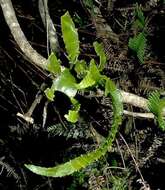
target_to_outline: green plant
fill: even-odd
[[[45,92],[46,95],[50,101],[54,100],[55,96],[55,91],[60,91],[65,94],[69,97],[73,105],[71,110],[65,116],[66,119],[71,122],[77,122],[80,108],[80,104],[75,97],[78,90],[91,89],[100,87],[105,89],[105,96],[110,96],[112,100],[114,117],[113,115],[113,123],[111,129],[107,138],[100,146],[100,147],[92,152],[82,155],[71,160],[63,164],[54,167],[48,168],[32,165],[25,165],[28,169],[37,174],[46,176],[59,177],[69,175],[84,168],[93,162],[96,161],[106,154],[107,150],[111,148],[117,132],[118,132],[118,128],[122,121],[122,116],[123,110],[122,99],[118,90],[112,80],[107,77],[101,73],[104,67],[106,62],[106,58],[103,49],[102,45],[96,42],[94,43],[94,47],[98,56],[100,57],[100,63],[98,67],[93,59],[90,62],[88,67],[84,60],[78,60],[79,50],[79,45],[78,34],[73,22],[68,12],[63,16],[61,18],[61,22],[63,37],[70,64],[70,68],[66,68],[60,69],[60,59],[59,61],[53,53],[49,58],[48,69],[55,77],[52,84],[51,88],[47,88]],[[76,79],[71,73],[72,68],[76,71],[77,75]],[[81,81],[77,84],[77,78],[80,79]]]
[[[76,190],[81,186],[79,185],[83,186],[86,182],[86,177],[87,179],[86,173],[84,173],[83,171],[78,173],[73,174],[73,180],[70,186],[70,187],[67,188],[67,190]]]
[[[148,101],[148,106],[149,110],[153,113],[157,121],[160,128],[164,131],[165,129],[165,120],[163,116],[163,110],[165,106],[165,99],[161,98],[163,99],[160,98],[160,93],[157,91],[152,92],[149,96]]]
[[[127,190],[128,188],[128,183],[127,179],[128,181],[127,177],[123,176],[124,177],[112,176],[111,177],[111,181],[110,182],[112,183],[112,187],[111,190]]]
[[[104,68],[106,61],[106,57],[103,48],[102,44],[97,43],[99,42],[94,42],[94,47],[97,54],[100,58],[100,63],[98,67],[93,59],[90,62],[89,67],[84,60],[80,60],[78,59],[79,53],[79,40],[77,30],[68,12],[66,14],[61,17],[62,35],[65,45],[66,50],[68,57],[70,68],[64,68],[64,66],[62,71],[60,66],[61,62],[53,53],[49,56],[47,68],[55,77],[53,80],[51,88],[46,88],[45,93],[47,97],[50,101],[53,101],[55,97],[55,91],[59,91],[63,93],[69,97],[72,104],[72,109],[67,112],[69,113],[65,115],[65,118],[69,121],[74,123],[77,122],[79,116],[80,104],[75,98],[76,94],[78,90],[82,90],[95,86],[101,82],[103,78],[101,74],[100,73]],[[75,70],[77,74],[77,78],[73,76],[70,72],[74,69]],[[82,80],[78,83],[77,84],[77,79]]]
[[[133,29],[138,32],[134,36],[134,37],[129,39],[128,46],[133,52],[135,52],[138,59],[140,63],[144,63],[145,52],[147,44],[147,40],[146,38],[147,32],[146,34],[147,20],[145,18],[140,6],[137,5],[134,13],[135,17],[135,20],[133,24]]]

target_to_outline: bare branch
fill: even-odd
[[[37,52],[37,51],[33,49],[29,42],[27,40],[24,34],[21,29],[15,14],[14,8],[13,8],[11,0],[0,0],[0,4],[2,8],[3,14],[13,36],[18,45],[24,54],[28,59],[29,61],[38,66],[42,68],[42,69],[46,69],[46,66],[47,60],[38,53]]]
[[[124,114],[129,116],[143,118],[154,119],[154,115],[151,113],[142,113],[136,112],[132,112],[125,110],[123,112]]]
[[[56,31],[55,27],[49,13],[48,4],[48,0],[38,0],[38,2],[39,12],[43,23],[46,29],[47,33],[47,47],[49,53],[49,50],[49,42],[50,44],[51,51],[53,51],[55,53],[59,53],[59,44]],[[48,52],[48,56],[49,54]]]
[[[123,100],[123,103],[129,104],[133,106],[138,107],[145,110],[149,111],[148,108],[147,103],[147,99],[144,98],[131,93],[126,92],[121,90],[120,92],[122,96]]]

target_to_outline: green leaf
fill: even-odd
[[[59,91],[65,94],[69,97],[70,97],[70,98],[75,96],[77,92],[76,81],[72,74],[70,73],[69,69],[65,69],[57,78],[53,80],[53,83],[51,88],[55,91]]]
[[[93,86],[95,83],[95,81],[92,77],[91,72],[90,74],[89,70],[87,74],[82,81],[78,84],[77,85],[77,89],[79,89],[79,90],[87,88]]]
[[[76,71],[78,79],[79,78],[81,78],[85,76],[87,70],[87,66],[85,61],[83,60],[77,60],[76,64],[75,65],[74,70]]]
[[[105,90],[105,96],[107,96],[112,92],[110,91],[114,91],[115,87],[116,88],[114,84],[111,80],[108,79],[110,78],[104,78],[106,79]]]
[[[68,175],[69,175],[86,167],[93,162],[96,161],[106,154],[107,151],[111,148],[116,136],[117,131],[118,133],[118,128],[121,123],[123,110],[122,100],[120,97],[119,92],[111,80],[109,82],[107,78],[107,85],[108,87],[107,92],[111,97],[113,106],[114,118],[113,123],[111,129],[107,138],[99,148],[89,153],[82,155],[67,162],[54,167],[49,168],[32,165],[27,165],[26,163],[25,167],[29,169],[31,171],[37,174],[45,176],[58,177],[62,177]]]
[[[143,12],[141,6],[140,6],[137,4],[134,14],[136,19],[134,23],[134,27],[138,28],[143,30],[145,28],[146,22]]]
[[[71,102],[73,106],[73,108],[75,111],[79,111],[80,109],[80,103],[78,102],[79,101],[74,98],[70,98]]]
[[[69,110],[69,113],[64,115],[64,116],[67,120],[68,121],[74,123],[76,123],[78,121],[79,115],[78,111],[73,110]]]
[[[70,61],[70,62],[74,64],[76,61],[78,57],[79,53],[79,42],[77,29],[76,29],[71,17],[67,11],[61,18],[62,35],[65,45],[66,50],[68,54],[68,58]]]
[[[93,58],[90,62],[89,71],[91,74],[91,75],[96,82],[99,82],[102,77],[98,68],[95,63],[94,59]]]
[[[54,74],[60,74],[61,73],[60,60],[58,60],[54,53],[51,53],[51,54],[48,59],[48,62],[47,67],[48,71],[49,71]]]
[[[47,98],[51,101],[53,101],[55,96],[54,94],[54,90],[51,88],[47,88],[44,92]]]
[[[67,113],[64,117],[70,122],[75,123],[77,122],[79,117],[80,103],[74,98],[70,98],[71,102],[73,107],[72,110],[69,110],[68,115]]]
[[[118,113],[120,115],[122,115],[123,109],[123,107],[121,107],[121,102],[122,98],[120,93],[118,89],[116,87],[114,83],[111,79],[107,78],[106,77],[105,92],[105,96],[111,95],[112,99],[112,102],[115,102],[114,111]]]
[[[80,89],[84,89],[92,86],[101,81],[99,80],[102,78],[100,73],[93,59],[92,59],[90,63],[89,70],[87,73],[87,74],[82,81],[78,84],[77,83],[77,87],[80,91]]]
[[[142,32],[140,33],[136,36],[132,38],[129,39],[129,45],[128,43],[129,48],[135,52],[140,62],[140,63],[144,63],[144,59],[146,46],[146,41],[147,41],[144,33]]]
[[[106,57],[103,45],[102,43],[94,42],[93,44],[95,51],[100,58],[99,70],[101,71],[104,69],[107,59],[106,61]]]
[[[157,91],[155,91],[151,93],[148,99],[148,107],[149,109],[155,116],[159,126],[164,132],[165,129],[165,120],[163,116],[163,111],[165,108],[165,99],[160,99],[160,93]]]

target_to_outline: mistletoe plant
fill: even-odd
[[[54,77],[53,79],[51,88],[47,88],[45,91],[47,98],[51,101],[55,101],[55,91],[59,91],[63,93],[68,96],[72,104],[72,109],[67,112],[69,113],[64,116],[69,121],[74,123],[78,121],[79,116],[79,112],[81,105],[75,97],[78,91],[82,91],[94,88],[98,88],[100,87],[105,89],[105,96],[110,96],[112,100],[114,118],[113,116],[113,123],[111,129],[107,138],[100,146],[100,147],[92,152],[82,155],[63,164],[54,167],[48,168],[32,165],[25,165],[28,169],[37,174],[45,176],[58,177],[69,175],[87,166],[98,159],[106,154],[107,150],[109,150],[115,138],[118,128],[121,123],[123,110],[122,99],[118,90],[112,80],[107,77],[101,73],[106,63],[106,57],[103,48],[102,44],[95,41],[93,45],[97,55],[99,56],[100,60],[98,66],[93,58],[88,65],[84,60],[78,60],[79,52],[79,40],[77,30],[68,12],[61,17],[62,36],[64,41],[68,59],[70,64],[70,68],[61,67],[61,61],[52,53],[49,58],[47,67]],[[76,77],[71,73],[72,69],[76,72]],[[77,82],[78,79],[81,82]]]

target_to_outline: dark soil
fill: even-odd
[[[53,166],[66,161],[88,151],[95,149],[97,145],[96,139],[92,137],[91,126],[101,135],[106,137],[110,127],[112,115],[108,99],[95,97],[91,98],[85,94],[80,94],[76,97],[82,104],[80,121],[74,125],[69,123],[65,120],[64,115],[70,106],[70,103],[66,96],[60,93],[56,93],[56,102],[48,104],[47,111],[48,113],[45,128],[42,127],[43,115],[43,110],[47,99],[44,97],[33,113],[34,124],[30,124],[15,115],[19,112],[26,113],[34,100],[37,94],[40,90],[41,85],[44,81],[49,87],[50,81],[47,73],[35,67],[24,59],[7,26],[1,10],[0,21],[1,25],[0,30],[0,139],[0,190],[46,190],[105,189],[112,189],[114,184],[111,178],[113,176],[120,178],[128,185],[125,189],[136,190],[142,190],[144,184],[140,183],[141,178],[132,158],[132,154],[139,166],[139,169],[146,183],[153,190],[165,190],[164,172],[165,168],[165,138],[164,133],[158,127],[153,120],[143,119],[138,119],[124,116],[121,128],[113,147],[113,151],[99,162],[93,164],[82,171],[71,176],[62,178],[49,178],[36,175],[27,170],[23,164],[30,163],[45,166]],[[136,94],[140,96],[147,97],[152,90],[164,89],[165,85],[165,57],[163,44],[165,31],[165,9],[163,2],[159,1],[154,5],[150,5],[148,1],[115,0],[112,12],[107,10],[107,1],[101,2],[100,9],[103,16],[107,23],[119,37],[121,43],[117,44],[111,43],[111,49],[113,52],[104,72],[106,74],[114,80],[119,88]],[[68,10],[74,20],[80,36],[81,46],[81,58],[88,60],[96,57],[92,48],[93,41],[97,40],[97,34],[91,19],[89,12],[82,3],[84,1],[65,0],[57,1],[49,0],[49,4],[51,17],[57,29],[59,40],[61,43],[60,52],[61,59],[65,60],[64,51],[64,46],[61,39],[60,22],[60,17]],[[37,0],[26,1],[14,0],[13,5],[15,9],[18,20],[28,40],[37,51],[47,58],[46,37],[46,32],[39,15]],[[144,16],[150,18],[148,27],[149,29],[149,35],[147,36],[148,44],[145,62],[143,65],[139,63],[135,56],[127,49],[129,37],[133,35],[131,25],[133,18],[133,12],[136,2],[141,3],[144,10]],[[122,155],[124,160],[124,164],[128,171],[117,169],[109,170],[110,166],[124,168],[123,164]],[[131,154],[121,137],[123,136],[129,147]],[[125,109],[140,111],[125,105]],[[100,175],[103,179],[102,182],[98,182]],[[49,130],[51,126],[54,126],[53,131]],[[100,5],[95,2],[98,7]]]

